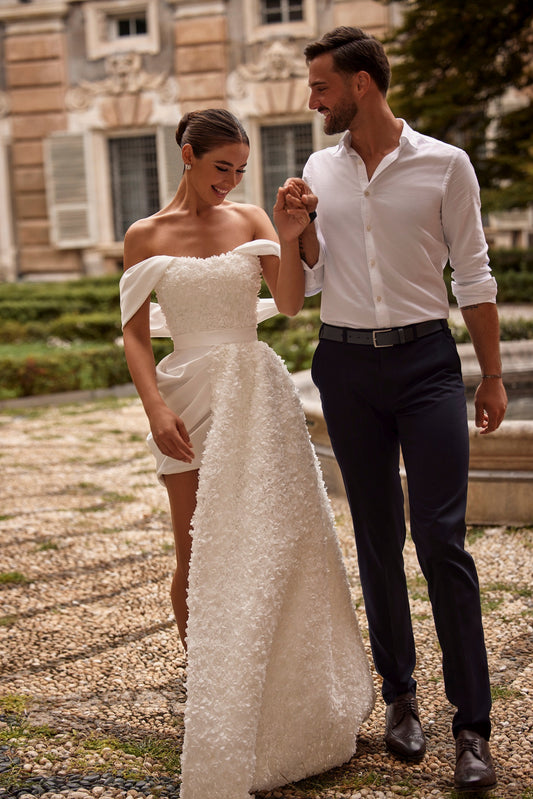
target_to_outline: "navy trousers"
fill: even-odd
[[[388,704],[404,692],[417,690],[413,674],[416,657],[403,558],[406,531],[399,463],[401,447],[408,483],[411,534],[428,590],[441,649],[446,696],[457,709],[452,723],[455,737],[462,728],[472,729],[489,739],[491,698],[477,575],[474,560],[464,549],[469,446],[465,395],[459,356],[451,333],[447,328],[409,343],[383,348],[320,339],[313,361],[312,377],[319,390],[332,447],[342,473],[353,520],[362,588],[375,667],[383,679],[382,695]]]

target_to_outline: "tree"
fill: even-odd
[[[482,188],[485,208],[506,208],[526,205],[533,202],[533,73],[533,5],[530,0],[409,0],[405,5],[402,24],[387,39],[393,67],[393,86],[390,99],[394,112],[412,122],[420,131],[465,148],[474,164]],[[384,0],[390,4],[400,0]]]

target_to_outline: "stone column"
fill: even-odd
[[[66,130],[67,124],[64,102],[66,86],[66,62],[64,22],[68,9],[66,1],[34,4],[14,4],[0,8],[0,19],[5,25],[6,94],[9,101],[12,143],[13,197],[20,276],[44,274],[50,275],[80,272],[79,255],[69,251],[59,251],[51,245],[46,199],[42,141],[53,132]]]
[[[10,145],[11,141],[8,98],[5,92],[0,91],[0,282],[17,280],[16,250],[13,232],[13,222],[11,192]]]

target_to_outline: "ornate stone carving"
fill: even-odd
[[[126,53],[108,56],[105,61],[105,66],[108,77],[100,81],[83,81],[68,90],[66,96],[66,103],[68,111],[84,111],[91,107],[96,98],[100,98],[102,115],[109,125],[127,124],[132,125],[143,124],[148,121],[152,108],[152,102],[147,93],[156,92],[161,103],[168,104],[177,101],[178,89],[176,80],[166,74],[154,74],[143,71],[141,55],[137,53]]]
[[[300,52],[291,43],[277,40],[265,46],[257,63],[247,63],[239,65],[228,77],[227,86],[228,96],[236,113],[242,116],[250,114],[289,114],[300,113],[307,108],[307,68]]]
[[[249,92],[249,84],[268,81],[275,82],[292,78],[301,78],[307,76],[307,68],[301,54],[297,52],[296,48],[287,42],[281,41],[274,41],[264,48],[258,63],[247,63],[239,65],[235,71],[231,73],[228,79],[228,88],[231,96],[236,99],[241,99]]]

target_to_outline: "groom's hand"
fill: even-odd
[[[310,188],[303,179],[291,177],[285,181],[283,188],[287,190],[289,196],[291,196],[296,201],[300,201],[309,214],[315,211],[318,204],[318,200],[317,196],[313,194]]]

